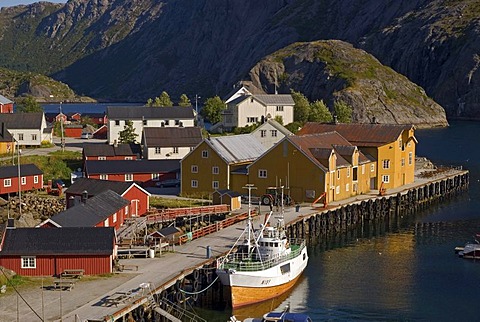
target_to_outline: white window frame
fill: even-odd
[[[21,177],[21,185],[26,185],[27,181],[26,177]]]
[[[341,170],[337,170],[337,180],[339,180],[341,176],[340,171]]]
[[[346,186],[346,192],[349,192],[349,183],[347,183]]]
[[[277,137],[278,135],[278,131],[276,130],[271,130],[271,137]]]
[[[161,149],[162,151],[161,147],[155,147],[154,154],[161,154]]]
[[[382,178],[382,182],[385,183],[390,183],[389,178],[390,180],[390,176],[388,175],[383,175]]]
[[[370,166],[370,172],[374,172],[375,170],[375,165],[372,163]]]
[[[176,154],[180,153],[179,152],[179,148],[177,147],[173,147],[173,152],[171,153]]]
[[[129,214],[129,206],[125,206],[124,210],[124,214],[127,215]]]
[[[196,165],[191,165],[191,173],[198,173],[198,166]]]
[[[117,222],[117,213],[114,213],[112,218],[112,222],[115,223]]]
[[[411,152],[409,152],[409,157],[408,155],[409,159],[409,165],[412,165],[413,161],[413,153]]]
[[[24,134],[22,133],[18,133],[18,141],[23,141],[24,139]]]
[[[284,106],[276,106],[276,111],[279,112],[283,112],[284,110]]]
[[[258,172],[258,178],[266,178],[268,177],[268,173],[267,169],[259,169]]]
[[[108,218],[106,219],[105,219],[104,223],[104,227],[109,227],[109,222]]]
[[[340,194],[340,186],[336,186],[335,188],[336,192],[336,194]]]
[[[194,188],[198,188],[198,181],[196,180],[191,180],[191,187]]]
[[[390,169],[390,159],[385,159],[382,161],[383,169]]]
[[[159,173],[152,173],[151,176],[152,181],[159,181],[160,175]]]
[[[127,156],[123,159],[126,160],[133,160],[133,157],[131,156]]]
[[[125,181],[128,182],[133,181],[133,174],[130,173],[126,173],[125,176]]]
[[[350,167],[347,167],[347,178],[351,177],[350,176]]]
[[[32,141],[37,141],[37,134],[31,134],[31,137]]]
[[[202,158],[208,158],[208,150],[202,150]]]
[[[115,120],[114,123],[115,126],[120,126],[120,120]]]
[[[213,181],[212,182],[212,189],[218,189],[219,187],[219,181],[215,181],[217,180]]]
[[[8,179],[4,179],[4,187],[10,187],[12,186],[12,182],[10,178],[6,178]]]
[[[363,164],[362,167],[362,175],[366,174],[365,173],[365,164]]]
[[[404,167],[405,165],[405,158],[402,158],[401,161],[401,166]]]
[[[266,137],[267,133],[267,130],[260,130],[260,136],[262,137]]]
[[[34,176],[33,179],[34,184],[36,184],[40,181],[39,180],[38,176]]]
[[[98,156],[98,160],[103,160],[101,161],[106,160],[106,156]]]
[[[214,174],[218,175],[219,173],[219,167],[217,166],[212,166],[212,174]]]
[[[24,269],[35,269],[36,267],[36,256],[22,256],[21,259],[21,268]]]
[[[102,180],[108,180],[108,174],[100,174],[99,179]]]

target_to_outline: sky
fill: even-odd
[[[39,0],[0,0],[0,7],[6,7],[18,5],[23,4],[30,4],[35,2],[39,2]],[[68,1],[66,0],[42,0],[44,1],[58,3],[64,3]]]

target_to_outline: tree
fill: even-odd
[[[16,110],[21,113],[28,113],[43,112],[43,109],[41,105],[37,102],[33,96],[28,96],[24,98],[23,98],[16,102]]]
[[[310,112],[308,117],[308,121],[313,122],[319,122],[328,123],[332,122],[333,118],[331,113],[323,101],[324,100],[318,100],[311,104],[310,108]]]
[[[220,122],[222,118],[221,114],[222,112],[225,108],[225,103],[221,100],[219,96],[214,96],[216,97],[209,98],[205,101],[204,106],[202,110],[202,116],[203,116],[210,121],[210,123],[214,124]]]
[[[353,110],[349,105],[342,101],[335,101],[334,103],[334,107],[336,118],[337,116],[337,121],[341,123],[351,123]]]
[[[147,102],[146,103],[147,108],[148,107],[152,107],[153,105],[153,99],[152,98],[148,98]]]
[[[164,91],[163,91],[160,96],[159,99],[159,105],[156,105],[162,107],[173,106],[173,102],[172,102],[168,93]],[[156,101],[157,103],[157,100]]]
[[[301,122],[299,123],[303,124],[308,121],[308,119],[310,111],[310,104],[308,100],[302,93],[291,90],[291,94],[293,99],[295,103],[294,108],[294,121]]]
[[[285,124],[285,128],[289,130],[290,132],[294,133],[294,134],[298,132],[302,126],[302,124],[298,122],[293,122],[286,125]]]
[[[280,124],[283,125],[283,117],[280,115],[276,115],[278,116],[275,116],[274,120]]]
[[[178,104],[179,106],[186,107],[192,106],[191,102],[187,95],[186,94],[182,94],[180,97],[180,100]]]
[[[123,130],[119,132],[119,143],[129,144],[132,143],[136,143],[136,138],[139,134],[136,134],[134,129],[133,126],[133,122],[130,120],[125,120],[126,123]]]

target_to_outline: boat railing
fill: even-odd
[[[264,261],[260,261],[252,259],[252,255],[249,255],[245,253],[236,253],[228,255],[220,264],[220,269],[233,269],[237,271],[255,271],[264,270],[275,266],[283,262],[287,261],[300,255],[302,251],[306,246],[304,239],[302,241],[291,239],[290,244],[291,251],[287,254],[274,257]]]

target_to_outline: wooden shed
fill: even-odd
[[[225,204],[229,205],[231,210],[233,211],[241,208],[241,195],[237,192],[229,190],[215,190],[212,194],[213,204],[216,205],[221,204]]]

